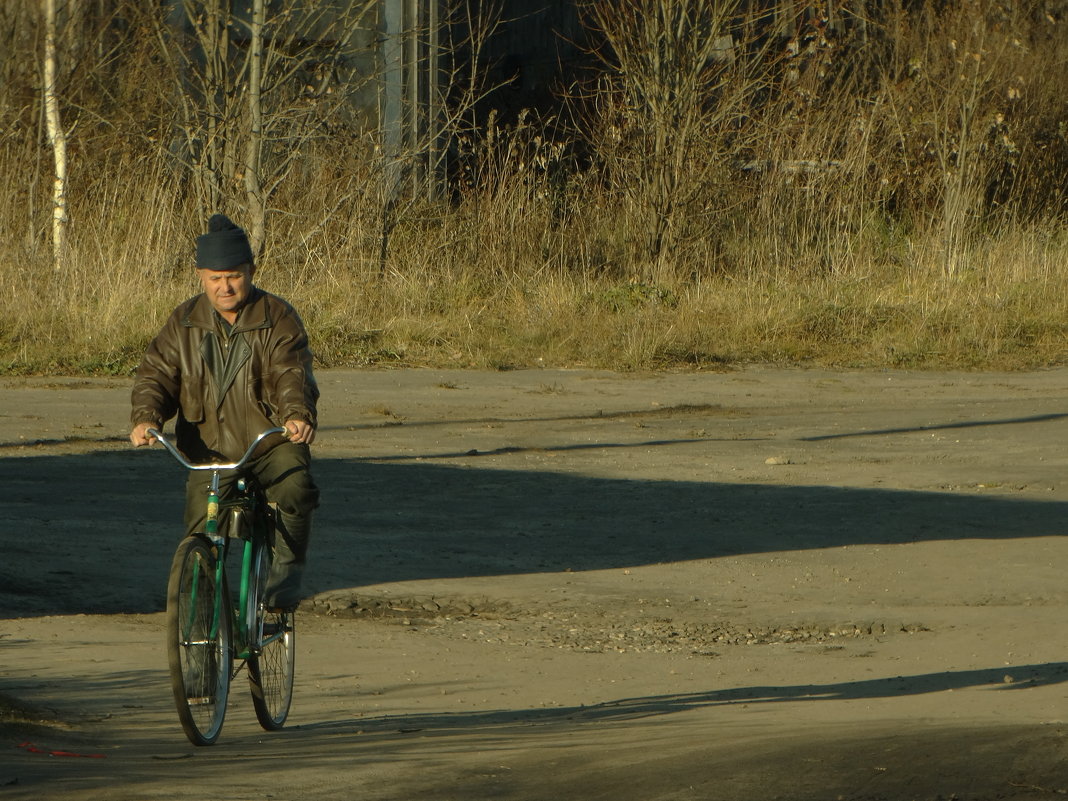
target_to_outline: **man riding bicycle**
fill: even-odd
[[[310,445],[316,436],[318,392],[307,335],[300,317],[287,302],[252,285],[255,264],[246,233],[222,214],[210,218],[207,232],[196,240],[196,269],[204,291],[178,306],[149,346],[139,366],[132,392],[131,443],[138,448],[154,441],[147,431],[177,415],[175,434],[178,446],[192,462],[237,461],[258,432],[273,426],[285,426],[289,436],[275,435],[263,441],[249,468],[264,489],[268,500],[277,506],[274,558],[265,596],[268,607],[293,608],[300,600],[300,589],[314,509],[318,506],[319,492],[310,474]],[[188,534],[203,529],[205,479],[194,471],[187,482],[185,525]]]

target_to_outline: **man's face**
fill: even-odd
[[[225,317],[229,317],[240,309],[249,295],[252,287],[252,276],[254,271],[251,265],[242,265],[231,269],[218,271],[206,269],[198,269],[198,276],[205,293],[214,309]]]

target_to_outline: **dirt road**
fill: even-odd
[[[766,799],[1051,799],[1068,794],[1068,518],[1066,370],[994,375],[750,369],[713,374],[627,375],[580,371],[455,372],[426,370],[325,372],[316,472],[324,492],[298,637],[299,678],[290,728],[271,736],[258,729],[240,676],[219,745],[196,750],[183,739],[170,701],[162,627],[163,589],[181,510],[182,472],[160,448],[133,451],[125,443],[128,382],[122,380],[0,379],[0,540],[0,691],[36,708],[45,724],[0,727],[0,799],[360,799],[364,801],[594,799],[762,801]]]

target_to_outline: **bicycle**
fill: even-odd
[[[215,743],[223,726],[231,682],[246,665],[256,717],[266,731],[282,729],[290,709],[295,666],[295,633],[293,611],[266,608],[263,596],[270,566],[274,511],[252,475],[241,472],[263,438],[287,431],[278,426],[260,433],[237,463],[193,464],[155,428],[148,431],[188,470],[211,471],[206,500],[206,520],[204,531],[185,537],[177,547],[169,573],[166,612],[169,666],[172,688],[180,722],[189,741],[201,747]],[[230,594],[227,558],[233,543],[239,543],[240,557],[237,600]],[[220,474],[231,470],[237,475],[232,496],[220,500]]]

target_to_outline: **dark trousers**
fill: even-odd
[[[294,606],[299,600],[299,590],[311,532],[312,512],[318,505],[320,493],[311,476],[309,447],[305,444],[285,442],[249,464],[248,469],[263,488],[268,501],[277,506],[275,540],[273,544],[274,558],[267,588],[268,606]],[[208,485],[210,480],[208,471],[191,471],[187,482],[185,522],[187,534],[203,531],[206,516],[205,511]],[[220,497],[225,498],[233,491],[235,476],[220,481]]]

